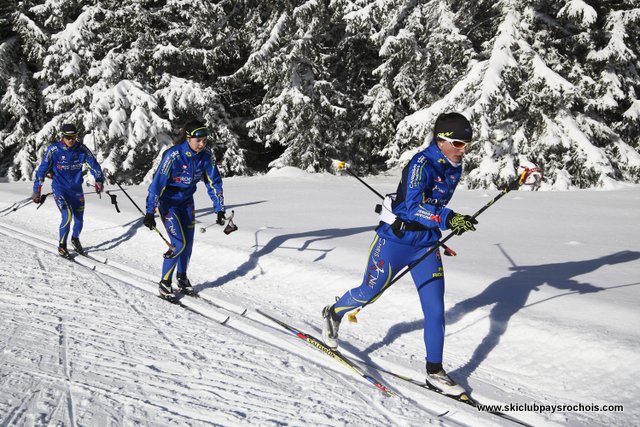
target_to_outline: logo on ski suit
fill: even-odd
[[[368,270],[366,282],[368,287],[374,288],[381,274],[385,275],[385,270],[383,268],[385,261],[381,259],[377,259],[380,255],[382,247],[385,243],[385,239],[379,239],[371,257],[371,262]]]

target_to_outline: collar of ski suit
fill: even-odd
[[[188,157],[198,157],[203,155],[208,151],[208,147],[204,146],[206,147],[199,153],[198,153],[191,149],[189,145],[187,140],[186,140],[181,144],[180,145],[180,151]]]
[[[59,148],[69,151],[77,150],[79,147],[83,145],[82,143],[76,140],[75,144],[71,147],[69,147],[60,140],[58,141],[57,141]]]
[[[461,168],[461,163],[454,163],[449,160],[442,152],[439,148],[434,139],[431,144],[424,151],[425,155],[433,162],[434,167],[442,171],[451,168],[458,169],[456,168]]]

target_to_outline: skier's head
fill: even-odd
[[[209,129],[204,122],[197,120],[193,120],[185,124],[184,129],[187,141],[191,149],[197,153],[201,152],[206,145],[208,137],[211,133]]]
[[[76,141],[77,137],[77,130],[75,125],[70,123],[66,123],[61,126],[60,130],[60,134],[61,142],[67,146],[70,147],[74,145]]]
[[[453,112],[441,114],[436,120],[433,131],[435,141],[442,152],[451,162],[456,163],[461,162],[468,144],[470,143],[473,135],[471,125],[469,121],[462,114]]]

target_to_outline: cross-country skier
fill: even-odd
[[[441,238],[441,230],[449,229],[459,235],[474,228],[476,221],[469,216],[457,213],[446,207],[452,196],[461,176],[461,164],[466,148],[473,137],[470,122],[460,113],[446,113],[437,117],[433,131],[433,140],[427,148],[414,156],[404,170],[396,193],[385,200],[381,221],[370,249],[362,283],[357,287],[346,292],[335,304],[326,306],[323,310],[323,338],[328,347],[337,348],[338,332],[341,320],[346,313],[362,306],[373,298],[406,266],[417,260]],[[411,274],[418,291],[424,316],[424,338],[426,349],[427,382],[444,393],[458,396],[465,391],[448,376],[442,366],[445,322],[444,313],[444,272],[439,249],[412,268]]]
[[[77,140],[77,130],[75,124],[63,124],[60,129],[60,140],[50,145],[45,152],[44,157],[36,172],[32,198],[34,203],[40,203],[42,185],[46,176],[52,175],[52,191],[57,205],[62,215],[59,236],[59,242],[58,253],[64,257],[70,257],[67,248],[67,239],[71,230],[71,223],[72,217],[74,222],[71,238],[72,245],[77,252],[84,253],[79,238],[82,228],[85,203],[82,186],[83,180],[82,174],[85,163],[96,181],[94,185],[96,193],[102,193],[104,178],[101,168],[92,152],[81,142]]]
[[[213,203],[214,211],[217,215],[217,223],[223,225],[226,219],[223,197],[222,179],[211,150],[207,145],[210,130],[203,122],[195,120],[187,123],[182,130],[174,145],[165,152],[149,188],[144,225],[153,230],[156,225],[154,214],[156,206],[175,250],[166,253],[162,269],[162,276],[159,286],[159,293],[162,298],[171,300],[175,297],[172,288],[172,276],[175,269],[178,287],[184,294],[194,294],[193,288],[187,277],[187,270],[193,246],[195,226],[194,203],[193,195],[196,190],[196,185],[202,178]]]

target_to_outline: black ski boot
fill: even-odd
[[[58,248],[58,254],[63,257],[69,259],[70,257],[70,255],[67,249],[66,244],[60,244]]]
[[[173,292],[171,282],[165,280],[161,280],[159,284],[159,296],[164,299],[165,299],[170,302],[176,302],[177,300],[174,293]]]
[[[177,274],[177,281],[178,287],[180,291],[181,292],[186,295],[193,296],[197,295],[189,280],[186,276],[186,274]]]
[[[72,237],[71,240],[72,245],[75,251],[80,254],[83,255],[84,255],[84,250],[79,240],[80,239],[76,237]]]

